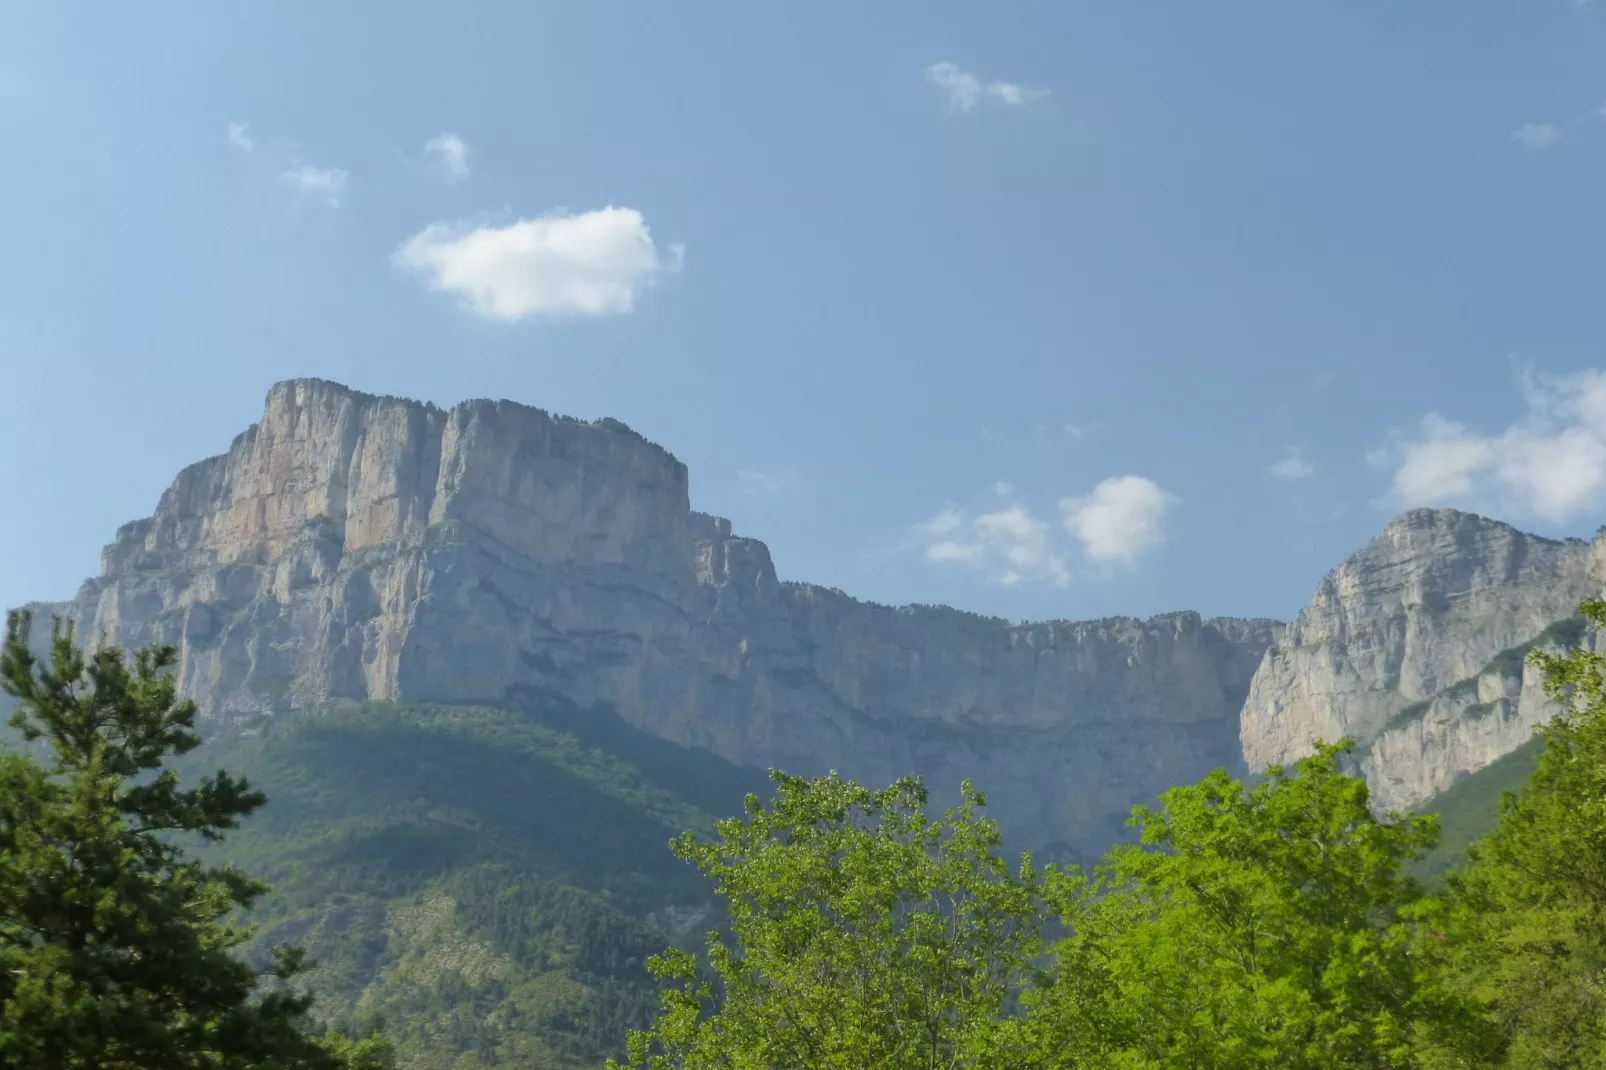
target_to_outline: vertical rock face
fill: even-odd
[[[1018,625],[938,607],[869,605],[833,589],[780,581],[765,545],[733,534],[729,521],[690,511],[686,467],[618,422],[567,419],[508,402],[470,401],[447,410],[302,379],[273,387],[261,420],[219,455],[181,471],[150,517],[124,526],[104,552],[101,571],[70,602],[37,606],[35,639],[42,644],[54,614],[118,645],[177,644],[180,688],[214,718],[384,699],[508,703],[547,691],[614,712],[641,729],[751,765],[845,774],[876,783],[920,771],[944,804],[966,776],[988,793],[996,816],[1024,842],[1085,852],[1107,845],[1132,805],[1218,766],[1262,768],[1307,754],[1314,739],[1358,738],[1358,760],[1382,808],[1411,807],[1518,746],[1554,711],[1521,656],[1529,648],[1597,643],[1571,614],[1606,578],[1606,540],[1552,542],[1463,512],[1420,510],[1405,514],[1326,577],[1294,624],[1203,618],[1196,614]]]
[[[1533,645],[1558,647],[1593,641],[1571,620],[1579,603],[1601,592],[1606,541],[1546,540],[1480,517],[1451,510],[1416,510],[1403,515],[1321,581],[1313,600],[1266,654],[1252,682],[1241,723],[1242,754],[1252,770],[1289,762],[1309,753],[1313,741],[1353,737],[1380,806],[1400,808],[1423,802],[1462,774],[1477,770],[1528,740],[1533,726],[1554,715],[1533,672],[1524,668],[1522,654]]]
[[[236,439],[227,453],[186,468],[162,497],[153,516],[124,526],[103,555],[102,575],[86,584],[66,611],[82,631],[125,645],[161,640],[181,646],[181,688],[216,713],[403,695],[402,676],[416,669],[416,619],[445,610],[441,595],[460,594],[436,566],[468,551],[459,537],[469,531],[479,552],[532,568],[558,568],[587,577],[631,569],[657,597],[693,583],[686,533],[687,476],[683,465],[619,424],[568,420],[509,403],[470,402],[447,411],[398,399],[370,397],[321,381],[302,379],[273,387],[261,422]],[[487,698],[495,681],[468,678],[447,689]],[[493,651],[481,650],[474,662],[479,671]]]
[[[878,607],[820,587],[780,582],[765,545],[733,535],[728,521],[690,512],[686,467],[618,422],[569,420],[509,402],[470,401],[447,410],[304,379],[273,387],[262,420],[216,457],[182,471],[150,517],[124,526],[104,553],[101,572],[70,602],[36,608],[73,619],[81,631],[125,646],[167,641],[180,647],[180,688],[213,717],[383,699],[502,702],[539,690],[609,707],[639,728],[749,764],[884,780],[918,770],[944,800],[967,775],[989,794],[995,814],[1026,843],[1101,848],[1133,804],[1222,764],[1238,766],[1238,716],[1257,664],[1278,633],[1274,621],[1204,620],[1196,614],[1018,626],[939,607]]]

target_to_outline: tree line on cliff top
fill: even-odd
[[[932,818],[918,778],[874,790],[840,778],[775,775],[771,799],[749,796],[742,814],[672,841],[673,854],[702,873],[727,910],[701,954],[671,948],[646,963],[663,988],[655,1021],[618,1039],[614,1070],[879,1068],[1606,1067],[1606,655],[1531,652],[1563,714],[1543,728],[1535,772],[1502,802],[1497,823],[1438,886],[1424,887],[1408,870],[1439,838],[1435,815],[1374,815],[1364,781],[1341,771],[1348,743],[1333,744],[1249,787],[1220,770],[1134,811],[1137,842],[1116,847],[1091,870],[1005,857],[1001,832],[968,782],[960,806]],[[12,615],[0,660],[0,684],[19,701],[12,723],[33,745],[0,756],[0,1065],[51,1068],[384,1068],[395,1056],[385,1038],[320,1026],[298,979],[307,960],[288,946],[254,967],[240,953],[252,930],[237,921],[266,888],[230,865],[205,865],[183,852],[183,835],[217,841],[266,801],[248,782],[222,771],[186,789],[170,763],[197,746],[194,705],[176,699],[172,649],[79,651],[69,630],[58,630],[46,660],[27,649],[28,618]],[[1606,627],[1606,601],[1587,602],[1580,614]]]

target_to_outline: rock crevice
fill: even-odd
[[[381,700],[500,703],[520,694],[557,692],[581,706],[606,706],[637,728],[753,766],[842,773],[875,783],[921,771],[944,804],[967,776],[987,792],[995,815],[1025,843],[1091,853],[1118,835],[1131,806],[1219,766],[1260,769],[1307,754],[1314,740],[1354,736],[1380,806],[1412,806],[1518,745],[1552,710],[1512,649],[1595,641],[1560,624],[1603,585],[1606,543],[1544,540],[1474,515],[1439,509],[1408,512],[1326,577],[1294,623],[1202,617],[1196,613],[1020,625],[936,606],[878,606],[820,586],[782,581],[765,544],[733,533],[729,520],[691,511],[686,466],[616,420],[580,421],[505,401],[469,401],[449,409],[355,392],[321,380],[293,380],[270,390],[262,419],[220,455],[183,469],[149,517],[123,526],[103,554],[101,572],[67,602],[37,607],[41,640],[54,613],[119,645],[176,644],[181,690],[213,718]]]
[[[1096,850],[1114,834],[1131,805],[1221,764],[1237,766],[1238,708],[1279,625],[1269,621],[1205,620],[1197,614],[1019,625],[939,607],[888,607],[861,602],[833,589],[781,581],[765,544],[733,534],[729,521],[691,511],[686,467],[620,422],[571,420],[510,402],[472,401],[448,409],[358,393],[322,380],[294,380],[271,389],[262,419],[221,454],[181,471],[150,517],[124,526],[77,598],[45,609],[74,619],[81,630],[127,646],[166,641],[180,646],[180,687],[212,717],[377,700],[496,703],[525,689],[558,691],[580,704],[605,704],[638,728],[754,766],[842,772],[874,782],[922,771],[943,802],[968,775],[988,792],[996,815],[1026,842]]]
[[[1402,809],[1422,804],[1463,774],[1475,771],[1526,742],[1535,726],[1555,714],[1531,668],[1524,668],[1521,652],[1536,644],[1552,650],[1594,640],[1568,623],[1580,603],[1599,594],[1606,574],[1606,540],[1553,540],[1523,533],[1508,525],[1462,511],[1421,509],[1404,514],[1322,580],[1312,601],[1263,656],[1240,719],[1243,756],[1252,770],[1290,762],[1309,753],[1314,740],[1356,739],[1358,766],[1366,772],[1380,808]]]

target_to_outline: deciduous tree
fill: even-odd
[[[652,962],[654,972],[669,984],[657,1026],[630,1038],[631,1065],[651,1070],[722,1068],[746,1070],[998,1067],[1016,1065],[1005,1009],[1031,977],[1033,956],[1041,949],[1039,880],[1028,855],[1012,868],[1001,858],[997,824],[978,816],[984,798],[965,783],[962,804],[937,821],[925,817],[926,789],[910,778],[877,792],[833,776],[812,780],[776,773],[777,793],[768,808],[750,795],[744,816],[722,821],[712,842],[685,835],[672,845],[678,856],[700,867],[729,906],[730,938],[709,934],[708,961],[713,977],[701,977],[695,955],[673,951]]]
[[[1220,769],[1198,783],[1164,792],[1161,808],[1134,811],[1142,842],[1116,848],[1091,880],[1067,871],[1050,874],[1048,892],[1072,933],[1056,946],[1052,983],[1031,995],[1028,1028],[1036,1039],[1039,1066],[1240,1068],[1414,1067],[1434,1052],[1477,1048],[1479,1019],[1471,1007],[1440,985],[1415,952],[1425,920],[1422,891],[1401,872],[1402,864],[1435,842],[1433,817],[1374,817],[1364,781],[1339,771],[1345,745],[1325,746],[1290,769],[1272,768],[1266,781],[1249,789]]]
[[[1547,693],[1563,707],[1559,716],[1538,731],[1544,743],[1536,770],[1521,790],[1506,794],[1496,829],[1471,849],[1466,866],[1448,878],[1457,926],[1451,934],[1454,967],[1465,990],[1481,1002],[1499,1024],[1507,1041],[1503,1064],[1514,1067],[1606,1067],[1606,654],[1582,648],[1563,654],[1535,650],[1528,660],[1545,674]],[[1606,600],[1582,604],[1579,612],[1596,627],[1606,626]]]

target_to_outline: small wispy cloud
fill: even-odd
[[[1064,441],[1078,441],[1085,437],[1086,429],[1079,425],[1068,422],[1056,426],[1042,425],[1034,425],[1032,432],[1035,441],[1040,445],[1049,445]]]
[[[1015,83],[1000,81],[985,82],[973,73],[964,70],[953,63],[944,61],[931,64],[925,68],[926,80],[945,94],[950,110],[957,113],[969,113],[985,102],[994,102],[1010,107],[1020,107],[1049,95],[1048,90],[1025,87]]]
[[[1519,146],[1528,151],[1540,151],[1551,147],[1560,139],[1561,131],[1555,124],[1546,122],[1524,124],[1512,132],[1512,140]]]
[[[1086,426],[1068,422],[1064,422],[1056,425],[1042,424],[1010,428],[986,427],[979,430],[979,437],[985,442],[1002,444],[1007,443],[1026,442],[1041,448],[1047,448],[1081,440],[1092,430],[1097,429],[1097,424]]]
[[[1328,498],[1324,498],[1313,502],[1304,497],[1296,496],[1290,500],[1289,504],[1296,518],[1303,524],[1326,524],[1337,520],[1348,512],[1349,502]]]
[[[249,153],[254,152],[255,144],[248,134],[248,124],[243,122],[230,122],[227,127],[226,135],[228,143],[240,152]]]
[[[331,207],[338,207],[346,189],[349,176],[346,170],[335,168],[324,168],[297,164],[278,175],[278,181],[294,190],[299,198],[316,200]]]
[[[448,181],[461,181],[470,176],[469,154],[467,145],[458,135],[451,133],[443,133],[428,140],[425,144],[425,152]]]
[[[737,492],[748,498],[764,500],[778,498],[790,491],[795,485],[795,478],[792,472],[743,469],[736,473]]]
[[[391,257],[396,267],[423,277],[432,289],[456,295],[468,310],[489,318],[514,321],[536,316],[577,315],[595,316],[630,313],[643,291],[682,265],[685,249],[677,244],[662,248],[655,243],[643,216],[635,209],[612,206],[576,215],[560,211],[499,226],[438,223],[425,228],[402,244]]]
[[[1302,450],[1296,446],[1287,446],[1281,459],[1268,466],[1268,472],[1276,478],[1291,481],[1299,481],[1309,479],[1318,473],[1316,465],[1305,457]]]

